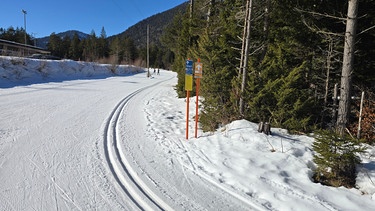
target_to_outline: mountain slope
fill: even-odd
[[[175,16],[180,13],[184,13],[189,3],[186,2],[184,3],[164,12],[156,14],[150,17],[145,19],[130,27],[125,31],[117,35],[109,37],[109,39],[113,39],[117,36],[122,37],[126,36],[134,40],[135,45],[139,48],[146,46],[147,36],[147,24],[150,28],[150,43],[156,45],[160,44],[160,39],[159,39],[162,34],[164,30],[172,21]]]
[[[185,12],[188,2],[182,4],[175,7],[164,12],[153,15],[150,17],[145,19],[130,27],[122,33],[108,37],[109,42],[116,37],[125,37],[123,36],[129,37],[134,40],[135,46],[139,48],[146,46],[147,32],[147,25],[151,26],[150,27],[150,43],[160,44],[159,38],[162,34],[164,29],[171,23],[175,15]],[[55,34],[62,38],[66,36],[73,37],[74,33],[77,33],[80,39],[86,39],[89,35],[85,33],[75,30],[71,30]],[[47,46],[50,36],[39,38],[36,39],[37,46],[43,48],[47,48]]]
[[[85,33],[75,30],[68,30],[70,31],[63,32],[56,34],[58,36],[62,38],[68,36],[72,39],[75,33],[77,33],[80,39],[86,39],[89,35]],[[39,47],[43,48],[47,48],[47,45],[49,41],[50,36],[45,36],[47,37],[37,38],[36,41],[36,45]]]

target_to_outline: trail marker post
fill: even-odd
[[[193,79],[193,61],[189,59],[187,59],[186,62],[186,66],[185,83],[185,89],[187,93],[186,95],[187,97],[186,117],[186,139],[188,139],[189,123],[189,105],[190,91],[192,91]]]
[[[195,63],[195,70],[194,77],[196,80],[196,107],[195,124],[195,138],[197,138],[198,125],[199,117],[198,108],[199,104],[198,99],[199,101],[199,94],[200,84],[200,80],[202,77],[202,73],[203,67],[202,63],[201,63],[199,58],[198,57],[198,62]]]

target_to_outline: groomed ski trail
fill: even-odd
[[[125,155],[125,151],[119,142],[120,140],[119,129],[119,120],[123,113],[124,108],[127,106],[129,101],[136,95],[165,81],[171,80],[171,78],[167,79],[143,88],[139,89],[128,95],[117,104],[106,121],[103,137],[103,141],[106,159],[110,170],[118,184],[130,200],[141,210],[153,210],[157,209],[164,210],[174,210],[166,203],[146,185],[131,166]]]

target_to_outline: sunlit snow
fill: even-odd
[[[216,132],[206,133],[198,130],[198,138],[194,138],[195,97],[190,98],[189,139],[185,139],[186,99],[178,99],[174,87],[177,82],[176,73],[162,69],[159,76],[151,69],[152,77],[147,79],[145,69],[132,66],[105,65],[67,60],[54,61],[26,59],[13,57],[0,57],[0,210],[135,210],[139,209],[208,210],[373,210],[375,206],[375,148],[371,147],[361,156],[362,164],[358,167],[357,188],[353,189],[328,187],[315,183],[311,179],[315,165],[312,160],[314,153],[312,149],[313,137],[288,134],[286,130],[273,128],[270,136],[257,132],[257,124],[244,120],[235,121],[220,128]],[[130,172],[133,181],[126,176]]]

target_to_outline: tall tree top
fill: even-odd
[[[101,30],[101,32],[100,37],[104,39],[108,38],[107,37],[106,32],[104,28],[104,25]]]

